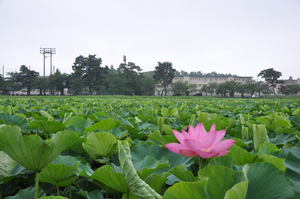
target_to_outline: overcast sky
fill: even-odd
[[[122,60],[122,56],[126,54],[128,60],[136,63],[145,71],[153,70],[158,61],[170,61],[177,70],[210,72],[229,73],[245,76],[251,76],[256,77],[261,70],[272,67],[282,72],[283,78],[294,77],[300,77],[300,0],[0,0],[0,66],[4,65],[6,72],[18,70],[21,64],[29,65],[35,70],[42,73],[42,57],[39,53],[39,47],[53,47],[57,48],[57,54],[53,56],[53,64],[64,72],[72,72],[71,68],[76,56],[94,54],[102,58],[103,65],[113,65],[117,67]],[[49,63],[45,74],[49,74]]]

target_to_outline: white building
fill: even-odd
[[[186,82],[189,84],[193,84],[197,86],[198,90],[200,90],[203,86],[208,84],[215,83],[219,84],[220,83],[224,83],[229,81],[233,81],[243,83],[248,83],[252,81],[252,77],[248,76],[242,76],[244,77],[238,76],[220,77],[200,77],[182,76],[178,76],[173,79],[172,83],[179,82]],[[155,89],[155,95],[160,95],[162,90],[162,88],[157,86]],[[167,95],[172,95],[172,92],[170,88],[169,87]]]

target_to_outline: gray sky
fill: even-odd
[[[291,76],[300,78],[300,0],[0,0],[0,66],[5,65],[6,72],[19,69],[21,64],[30,65],[32,69],[42,73],[42,57],[39,53],[39,47],[57,47],[57,53],[53,58],[53,64],[62,71],[70,73],[75,57],[81,55],[96,54],[103,59],[103,65],[113,65],[117,68],[122,59],[123,54],[127,55],[127,60],[135,62],[145,71],[153,70],[158,61],[170,61],[177,70],[210,72],[229,73],[255,77],[261,70],[272,67],[282,72],[284,78]],[[45,74],[50,74],[48,66]]]

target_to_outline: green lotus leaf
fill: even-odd
[[[66,155],[60,155],[52,161],[51,164],[63,164],[67,166],[71,166],[77,163],[79,163],[77,170],[77,172],[79,175],[80,176],[88,177],[92,175],[94,172],[91,168],[89,164],[82,159],[80,159],[74,156]]]
[[[26,168],[33,171],[39,171],[45,167],[53,160],[63,151],[67,149],[73,145],[79,143],[81,140],[78,134],[76,133],[65,131],[59,132],[54,135],[48,140],[43,140],[37,135],[26,135],[22,136],[21,131],[19,127],[5,125],[0,127],[0,148],[6,153],[13,159],[20,164]]]
[[[113,135],[111,133],[107,133],[103,132],[104,133],[92,133],[87,136],[87,140],[82,145],[86,152],[93,158],[95,158],[99,156],[106,156],[111,155],[117,152],[117,138]]]
[[[268,129],[277,133],[285,133],[288,131],[293,131],[291,122],[285,114],[280,112],[274,112],[274,113],[261,117],[257,118],[256,120],[261,123],[265,124],[267,128]]]
[[[0,123],[6,124],[9,125],[15,125],[20,127],[21,128],[26,128],[28,125],[27,119],[16,115],[2,114],[4,113],[0,114]]]
[[[286,175],[290,178],[293,185],[294,190],[296,193],[296,198],[300,198],[300,143],[299,143],[293,147],[290,151],[286,159],[286,161],[285,163],[287,168],[286,173]]]
[[[64,187],[68,186],[77,180],[77,175],[76,175],[79,164],[79,162],[78,162],[74,164],[70,166],[69,166],[62,164],[50,164],[41,171],[39,175],[39,180],[42,182],[50,183],[51,184],[60,187]]]
[[[244,181],[244,176],[242,172],[239,172],[229,168],[223,166],[217,165],[210,165],[202,169],[200,169],[198,173],[200,179],[204,179],[208,177],[209,181],[207,185],[207,191],[208,197],[212,199],[219,198],[224,198],[225,195],[228,190],[234,185],[239,182]]]
[[[212,199],[207,196],[207,186],[208,180],[200,180],[202,181],[192,182],[179,182],[167,189],[163,196],[163,199],[208,199]]]
[[[165,158],[169,161],[170,167],[174,167],[178,165],[183,165],[190,166],[193,162],[194,161],[190,158],[171,152],[164,147],[161,147],[156,144],[148,142],[138,141],[136,141],[132,147],[131,150],[132,161],[135,166],[136,162],[140,162],[143,161],[146,156],[152,156],[157,160],[162,160],[160,159]]]
[[[34,197],[34,187],[28,187],[28,188],[20,190],[13,196],[10,196],[4,198],[6,199],[33,199]]]
[[[41,110],[40,113],[43,117],[47,118],[48,120],[49,121],[54,119],[49,113],[43,110]]]
[[[258,149],[261,144],[265,142],[269,142],[269,139],[266,127],[264,124],[260,124],[258,125],[253,125],[253,135],[254,149]]]
[[[263,143],[259,146],[258,150],[257,155],[268,154],[270,154],[280,152],[280,148],[279,150],[278,147],[274,144],[270,142],[266,142],[264,143]]]
[[[171,173],[181,180],[184,181],[193,181],[197,180],[197,176],[196,178],[191,171],[187,169],[188,168],[184,165],[179,165],[175,167],[174,167],[170,170],[170,174]]]
[[[87,127],[85,130],[85,132],[94,132],[100,130],[104,131],[108,131],[114,128],[118,127],[119,123],[120,122],[117,122],[111,118],[109,118],[105,120],[102,120],[96,123],[91,126]]]
[[[122,199],[138,199],[136,196],[129,192],[130,193],[125,193],[122,195]]]
[[[222,156],[216,157],[210,160],[208,165],[219,165],[224,166],[229,168],[233,168],[234,164],[233,158],[231,158],[231,157],[227,155],[228,156]],[[235,159],[239,160],[238,157]]]
[[[118,142],[118,149],[119,161],[126,181],[129,191],[133,194],[138,198],[143,199],[161,199],[162,197],[145,182],[139,177],[133,165],[129,145],[126,141],[123,146],[123,144],[119,141]]]
[[[99,190],[93,190],[95,191],[88,192],[87,195],[87,199],[103,199],[103,195],[101,191]]]
[[[126,182],[122,173],[119,173],[114,170],[112,166],[108,165],[106,165],[99,168],[92,174],[91,178],[96,180],[102,183],[119,192],[125,193],[127,190],[127,186]]]
[[[2,179],[3,180],[7,177],[11,176],[12,171],[14,170],[17,164],[14,160],[10,158],[7,154],[2,151],[0,151],[0,184],[2,183]]]
[[[246,199],[291,199],[295,197],[295,194],[291,185],[281,171],[272,165],[268,163],[255,163],[248,166],[250,166],[246,175],[249,181],[247,194]]]
[[[267,154],[264,154],[259,156],[259,160],[265,162],[269,163],[273,165],[283,172],[285,172],[286,168],[285,163],[285,159],[281,158],[271,155]]]
[[[228,155],[228,156],[232,158],[235,164],[241,165],[249,163],[253,163],[257,157],[255,154],[253,154],[238,146],[235,145],[228,150],[231,151]]]
[[[296,116],[300,116],[300,108],[296,108],[298,109],[293,110],[292,115]]]
[[[84,132],[87,127],[91,126],[91,121],[90,119],[86,119],[80,116],[72,116],[66,123],[65,121],[65,125],[68,130],[76,132]]]
[[[157,142],[162,145],[169,144],[167,143],[177,142],[177,140],[175,136],[173,135],[163,135],[158,131],[154,131],[148,135],[148,137],[149,139]]]
[[[29,125],[30,128],[36,130],[40,130],[46,133],[51,133],[49,134],[55,133],[59,131],[61,131],[65,129],[65,127],[62,123],[55,121],[46,121],[40,120],[36,120],[32,122]]]
[[[277,135],[273,138],[270,139],[271,142],[276,145],[283,145],[285,144],[293,141],[296,140],[295,136],[291,134],[279,134]]]
[[[133,162],[135,168],[142,179],[146,178],[148,176],[152,173],[158,170],[169,167],[170,165],[168,160],[164,157],[159,160],[158,160],[152,156],[148,155],[146,156],[145,156],[143,160]]]
[[[233,187],[226,192],[224,199],[245,199],[246,197],[248,187],[248,183],[249,182],[245,181],[234,185]]]
[[[300,128],[300,115],[296,116],[290,116],[289,118],[293,125],[299,128]]]
[[[165,184],[168,179],[169,174],[170,176],[169,172],[165,172],[163,173],[155,174],[151,174],[151,175],[144,179],[146,183],[150,185],[150,187],[154,189],[157,193],[162,193],[163,189]]]

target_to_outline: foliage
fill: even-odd
[[[121,96],[67,97],[0,97],[0,198],[34,198],[35,173],[39,181],[39,197],[50,198],[94,199],[99,198],[163,198],[170,199],[193,198],[258,199],[263,198],[294,199],[299,198],[299,160],[300,98],[260,99],[231,99],[204,97],[199,101],[199,97],[157,97]],[[225,139],[233,139],[236,143],[225,156],[207,159],[192,158],[173,153],[166,148],[165,144],[177,142],[172,130],[186,130],[191,124],[195,126],[200,121],[208,128],[215,122],[218,130],[226,129]],[[119,75],[118,71],[114,70],[114,75]]]
[[[298,93],[299,91],[300,93],[300,85],[284,85],[280,87],[280,92],[286,95],[294,95]]]
[[[104,81],[105,74],[107,73],[108,68],[106,67],[101,67],[102,60],[101,58],[97,58],[96,55],[88,55],[88,57],[85,57],[81,55],[77,57],[76,58],[72,68],[76,77],[78,78],[83,82],[84,86],[88,86],[89,94],[93,94],[98,91],[99,91]]]
[[[276,83],[278,83],[278,78],[282,76],[281,72],[277,71],[272,68],[270,68],[268,69],[262,70],[258,75],[258,77],[261,77],[266,80],[265,81],[269,83],[269,85],[273,88],[273,92],[275,95],[275,91]]]
[[[172,68],[172,63],[168,62],[158,62],[158,64],[155,68],[154,75],[154,79],[157,84],[161,85],[163,89],[162,88],[161,95],[163,95],[163,92],[166,96],[167,94],[167,90],[168,86],[172,83],[172,81],[175,76],[175,72],[176,70]]]
[[[189,95],[196,92],[197,90],[197,86],[194,84],[190,84],[186,82],[174,82],[173,84],[172,82],[172,87],[173,95],[176,96],[182,96]]]
[[[32,88],[33,88],[35,79],[38,77],[39,73],[33,70],[30,70],[27,66],[23,65],[21,65],[19,72],[11,73],[9,73],[10,77],[10,79],[13,83],[14,84],[20,88],[26,88],[27,92],[27,95],[30,95]]]
[[[130,95],[141,95],[142,91],[141,92],[141,87],[139,86],[143,77],[143,75],[139,72],[141,72],[141,68],[134,63],[133,62],[130,62],[126,63],[122,63],[119,65],[118,72],[123,76],[125,80],[125,84],[127,89],[127,93],[126,91],[125,94]]]
[[[63,75],[58,69],[57,69],[55,73],[51,75],[50,74],[49,80],[49,84],[51,88],[51,89],[55,89],[56,91],[60,93],[60,95],[64,95],[64,89],[68,87],[69,82],[68,75],[64,73]],[[53,92],[52,94],[54,94]]]

